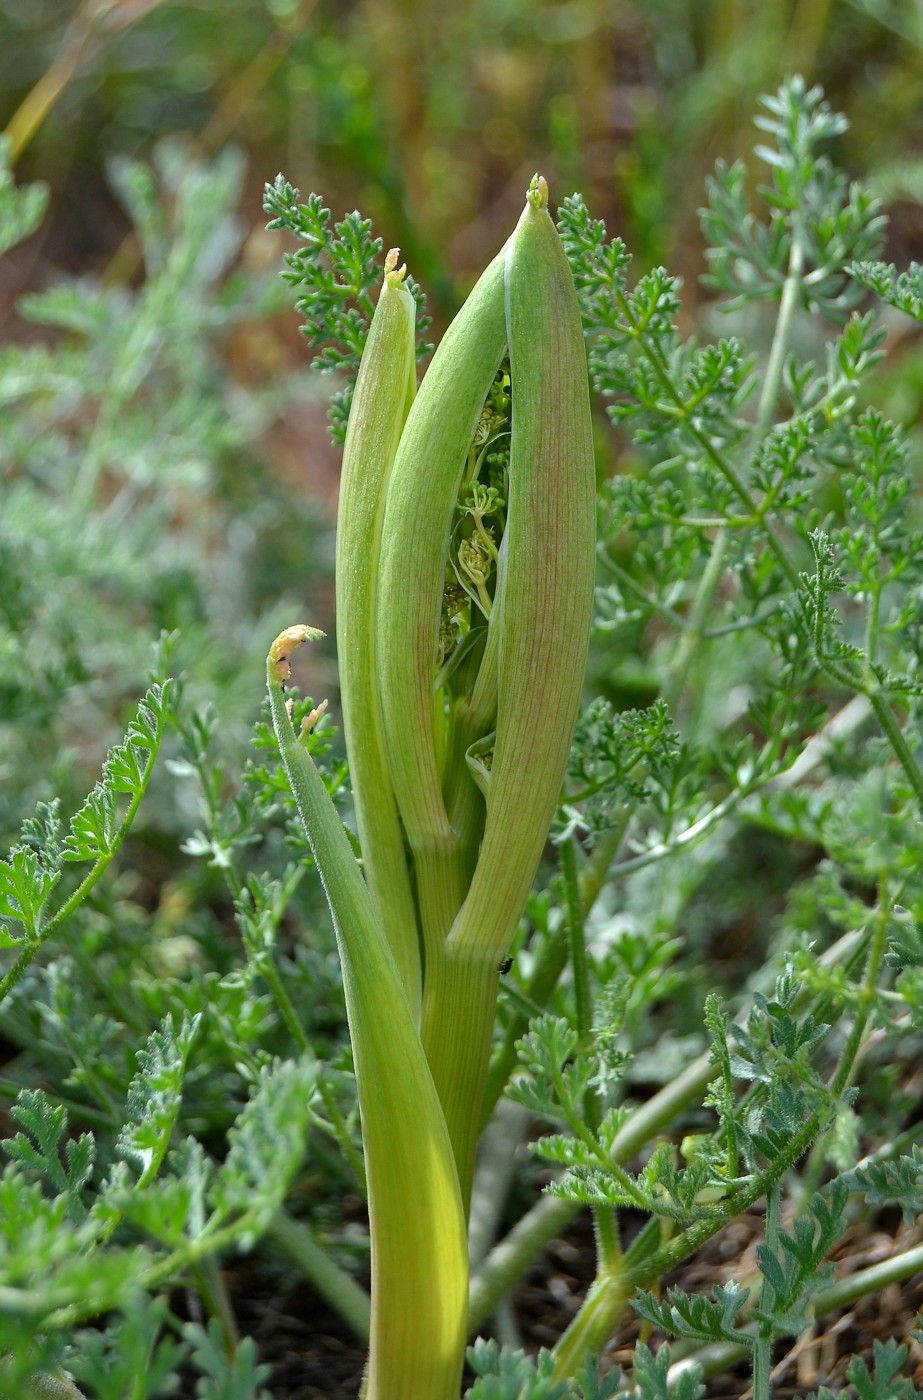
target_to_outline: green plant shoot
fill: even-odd
[[[547,205],[547,185],[535,177],[519,224],[446,334],[415,396],[413,306],[392,252],[358,374],[345,447],[338,536],[337,601],[344,720],[365,873],[364,880],[336,812],[285,708],[290,649],[317,634],[307,626],[291,628],[275,642],[268,663],[271,709],[284,762],[327,894],[341,954],[361,1113],[370,1205],[373,1277],[367,1400],[448,1400],[458,1394],[468,1311],[465,1228],[501,962],[521,916],[557,804],[578,707],[591,621],[595,556],[595,483],[586,359],[576,290]]]

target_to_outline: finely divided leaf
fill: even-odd
[[[126,1106],[127,1120],[117,1138],[116,1151],[136,1164],[139,1172],[138,1186],[142,1187],[156,1174],[166,1153],[180,1104],[187,1059],[202,1016],[184,1016],[179,1029],[174,1031],[173,1016],[168,1014],[161,1029],[151,1034],[145,1046],[137,1051],[137,1071],[129,1087]]]
[[[852,1189],[862,1191],[870,1204],[896,1203],[901,1209],[905,1223],[911,1227],[923,1210],[923,1152],[918,1145],[914,1145],[910,1155],[903,1155],[895,1161],[871,1162],[850,1172],[846,1179]]]
[[[87,1211],[80,1194],[91,1173],[95,1158],[95,1144],[91,1135],[83,1134],[77,1139],[66,1139],[67,1113],[65,1107],[52,1105],[42,1090],[22,1090],[11,1108],[12,1115],[25,1130],[2,1144],[8,1155],[25,1167],[40,1174],[54,1191],[65,1198],[68,1216],[75,1221],[84,1219]]]
[[[751,1345],[753,1339],[736,1327],[738,1316],[749,1296],[750,1290],[732,1282],[714,1287],[714,1301],[700,1295],[690,1295],[677,1288],[668,1289],[666,1302],[650,1292],[641,1292],[632,1300],[632,1306],[639,1315],[654,1326],[674,1336],[707,1342],[731,1342]]]
[[[16,921],[24,927],[27,939],[34,940],[39,937],[42,908],[59,879],[59,871],[46,869],[37,853],[28,847],[20,846],[11,851],[9,861],[0,862],[0,916]],[[9,947],[18,940],[5,930]]]
[[[633,1356],[634,1370],[634,1388],[627,1393],[631,1400],[701,1400],[705,1390],[698,1369],[684,1371],[674,1383],[669,1380],[671,1355],[669,1346],[663,1344],[655,1355],[642,1343],[638,1343]]]
[[[283,1198],[304,1154],[316,1068],[311,1058],[294,1061],[283,1061],[263,1070],[251,1099],[229,1133],[229,1151],[210,1189],[209,1200],[223,1218],[238,1214],[247,1224],[240,1237],[241,1248],[249,1247],[263,1231]]]

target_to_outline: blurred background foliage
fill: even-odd
[[[49,180],[54,205],[42,238],[42,256],[73,271],[109,265],[127,230],[106,178],[107,163],[118,156],[148,157],[157,138],[182,131],[201,157],[233,140],[248,153],[245,208],[258,228],[257,190],[280,167],[301,189],[321,188],[334,210],[361,207],[390,243],[398,243],[444,317],[454,309],[460,288],[492,251],[534,167],[542,166],[555,190],[582,189],[589,207],[618,227],[643,267],[662,262],[681,272],[699,267],[696,211],[705,174],[718,156],[729,162],[750,146],[755,99],[794,70],[823,86],[832,105],[852,122],[840,161],[882,181],[894,201],[916,205],[921,188],[923,9],[916,0],[652,0],[470,0],[440,6],[420,0],[200,0],[194,4],[159,0],[5,0],[0,7],[0,86],[21,178]],[[124,273],[129,260],[124,250],[109,275]]]
[[[686,330],[704,310],[703,244],[697,216],[709,170],[753,149],[755,99],[795,69],[824,86],[832,106],[851,120],[836,159],[885,199],[891,221],[887,256],[903,265],[918,253],[923,227],[923,5],[912,0],[468,0],[441,6],[419,0],[79,0],[0,0],[0,112],[16,182],[47,185],[49,207],[36,233],[0,262],[0,303],[8,374],[2,384],[0,586],[0,827],[7,838],[48,785],[75,799],[140,689],[158,633],[179,630],[177,666],[220,707],[219,741],[239,750],[259,700],[263,639],[308,597],[312,619],[331,628],[331,539],[339,465],[324,428],[325,385],[304,373],[307,356],[278,276],[284,243],[264,230],[260,188],[280,170],[303,190],[318,189],[337,217],[358,206],[425,287],[438,335],[509,227],[533,169],[543,169],[558,201],[575,187],[630,247],[637,273],[662,262],[684,277]],[[891,409],[908,425],[919,417],[923,364],[910,337],[904,355],[889,359]],[[324,693],[336,684],[329,651],[304,683]],[[601,420],[616,465],[634,450]]]
[[[358,206],[426,288],[437,335],[507,231],[533,169],[545,171],[557,199],[579,187],[592,211],[625,237],[638,273],[661,262],[685,278],[684,317],[702,311],[702,241],[697,214],[709,170],[753,149],[755,99],[797,68],[852,122],[836,158],[884,196],[892,219],[888,256],[906,264],[923,236],[923,5],[910,0],[465,0],[440,6],[419,0],[79,0],[0,0],[0,112],[15,181],[47,186],[48,208],[35,233],[0,261],[0,318],[4,327],[0,392],[0,828],[9,840],[35,801],[53,791],[76,803],[140,689],[159,632],[179,631],[174,666],[188,676],[194,702],[210,698],[221,714],[216,743],[239,757],[260,698],[264,638],[302,612],[332,630],[331,559],[338,462],[324,428],[326,385],[305,373],[307,357],[280,279],[283,240],[265,232],[260,189],[280,169],[304,191],[319,190],[337,217]],[[923,365],[912,343],[889,363],[898,414],[906,424],[919,417]],[[323,694],[336,684],[329,650],[302,683]],[[601,419],[615,463],[634,449]]]

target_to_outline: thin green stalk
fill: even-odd
[[[878,1292],[893,1284],[902,1282],[923,1270],[923,1243],[844,1278],[817,1293],[812,1304],[815,1316],[819,1318],[845,1307],[874,1292]]]
[[[636,1287],[643,1287],[655,1280],[695,1251],[730,1221],[752,1206],[775,1186],[787,1170],[801,1157],[825,1126],[830,1109],[823,1105],[811,1114],[790,1140],[784,1151],[745,1187],[719,1206],[709,1218],[694,1223],[632,1272],[631,1277]],[[831,1098],[839,1097],[848,1083],[861,1041],[861,1032],[857,1036],[854,1028],[830,1086]],[[831,961],[833,952],[847,943],[848,935],[825,955],[825,961]],[[870,956],[869,970],[873,964]]]
[[[824,1126],[825,1114],[819,1109],[811,1115],[791,1138],[786,1148],[765,1170],[754,1177],[751,1183],[715,1209],[711,1215],[694,1223],[631,1271],[629,1277],[633,1289],[646,1287],[696,1251],[730,1222],[760,1200],[804,1153]]]
[[[320,1246],[307,1226],[280,1208],[269,1227],[266,1235],[295,1265],[349,1326],[361,1341],[368,1343],[370,1331],[371,1305],[369,1296],[348,1272],[335,1263],[329,1251]]]
[[[474,1331],[485,1321],[499,1300],[554,1237],[562,1232],[582,1207],[577,1203],[545,1195],[493,1249],[473,1276],[469,1301],[469,1331]],[[613,1143],[609,1161],[617,1165],[630,1161],[693,1104],[697,1104],[716,1073],[710,1050],[697,1058],[673,1081],[632,1112]],[[726,1220],[700,1222],[659,1250],[636,1258],[630,1274],[633,1289],[647,1285],[706,1241],[729,1220],[758,1200],[774,1178],[765,1174],[755,1186],[734,1197],[734,1210],[727,1211]],[[854,953],[857,935],[850,930],[819,958],[823,966],[837,965]],[[812,1128],[810,1122],[799,1132],[795,1159],[804,1151],[820,1125]],[[697,1229],[701,1240],[690,1234]],[[779,1176],[787,1168],[779,1167]]]
[[[753,1354],[753,1400],[769,1400],[770,1394],[771,1355],[773,1331],[770,1323],[764,1322],[758,1326]],[[781,1195],[779,1182],[775,1181],[767,1193],[765,1232],[765,1243],[774,1258],[777,1254],[780,1219]],[[764,1312],[771,1313],[775,1295],[768,1276],[763,1274],[759,1308]]]
[[[574,838],[568,835],[560,844],[559,851],[570,945],[579,1056],[588,1058],[593,1052],[593,1024],[594,1012],[579,886]],[[613,1207],[597,1206],[592,1210],[597,1246],[597,1274],[612,1279],[619,1271],[621,1253],[617,1219]],[[586,1127],[591,1138],[598,1132],[602,1119],[600,1098],[594,1089],[589,1088],[584,1097],[584,1111]]]
[[[877,984],[886,950],[890,909],[886,876],[879,881],[879,905],[873,925],[863,986],[865,1000],[858,1010],[843,1056],[831,1086],[831,1093],[839,1097],[848,1086],[862,1042],[871,1012],[873,997]]]
[[[730,1181],[736,1180],[739,1170],[737,1130],[732,1106],[734,1102],[734,1084],[728,1040],[728,1025],[726,1015],[722,1008],[720,996],[714,991],[706,998],[705,1009],[706,1024],[712,1037],[714,1058],[720,1071],[723,1082],[725,1102],[729,1110],[723,1121],[725,1130],[727,1161],[727,1176]]]
[[[617,579],[621,589],[633,595],[646,607],[665,620],[678,632],[682,632],[685,626],[685,620],[682,615],[648,593],[647,589],[626,570],[614,561],[601,543],[597,549],[597,556],[608,571]],[[719,520],[714,523],[721,527],[725,524],[725,520]]]
[[[735,789],[700,818],[668,841],[659,843],[636,856],[630,857],[611,867],[610,880],[615,881],[695,845],[706,837],[708,833],[755,791],[762,784],[755,784],[751,787]]]
[[[307,1036],[299,1020],[293,1004],[279,974],[278,969],[270,956],[261,960],[259,964],[260,974],[269,987],[292,1037],[297,1045],[300,1054],[312,1053],[312,1048]]]
[[[504,1098],[480,1138],[472,1191],[468,1233],[469,1257],[473,1267],[484,1258],[495,1238],[504,1215],[510,1188],[517,1171],[517,1149],[528,1131],[531,1120],[530,1112],[522,1105],[509,1098]]]
[[[149,1012],[139,1013],[138,1005],[125,995],[124,987],[113,978],[107,962],[96,956],[95,952],[82,943],[72,941],[69,952],[86,985],[95,989],[104,1005],[108,1005],[113,1017],[140,1038],[146,1036],[150,1029]]]
[[[72,1298],[57,1300],[53,1292],[0,1287],[0,1309],[16,1316],[41,1318],[44,1330],[57,1331],[70,1329],[117,1306],[124,1295],[124,1282],[109,1286],[109,1292],[91,1292],[78,1300]],[[239,1242],[241,1230],[247,1227],[247,1215],[218,1228],[207,1229],[195,1238],[162,1258],[138,1275],[137,1286],[151,1293],[165,1284],[182,1279],[184,1272],[203,1260],[216,1255]]]
[[[831,1093],[839,1097],[848,1086],[859,1054],[871,1011],[872,1000],[877,986],[886,949],[890,903],[888,898],[886,881],[883,877],[879,884],[879,898],[866,960],[866,967],[862,986],[866,997],[856,1014],[844,1052],[831,1085]],[[817,1188],[825,1161],[823,1139],[819,1139],[812,1149],[800,1186],[800,1195],[803,1200],[809,1200]],[[818,1016],[824,1016],[823,1008],[818,1008]]]
[[[793,234],[788,270],[781,296],[779,310],[751,439],[751,452],[755,450],[770,429],[778,403],[785,360],[788,351],[794,315],[801,287],[804,265],[804,249],[800,230],[796,227]],[[661,689],[661,696],[672,711],[681,696],[692,662],[703,641],[708,617],[723,575],[727,541],[727,529],[720,529],[716,535],[706,568],[701,577],[679,645]],[[745,492],[743,498],[750,499],[741,483],[737,493]],[[757,510],[753,518],[762,518]]]
[[[759,508],[734,466],[715,446],[708,435],[688,417],[660,347],[643,339],[637,327],[632,327],[632,332],[664,391],[680,411],[684,428],[727,482],[749,515],[759,516]],[[794,589],[799,585],[798,572],[772,526],[765,519],[763,523],[768,546]],[[631,325],[630,309],[623,292],[614,289],[626,322]]]
[[[880,634],[881,585],[869,590],[869,595],[866,610],[865,643],[865,653],[870,664],[874,664],[877,659]]]
[[[621,812],[614,826],[602,834],[586,861],[580,874],[581,901],[585,917],[590,913],[602,890],[609,881],[612,863],[618,853],[630,821],[631,809],[626,806]]]
[[[301,1055],[314,1053],[271,954],[267,953],[258,963],[259,972],[274,997],[279,1011]],[[213,830],[218,826],[221,816],[219,805],[210,774],[203,759],[194,757],[192,763],[198,775],[201,793],[205,803],[209,829]],[[273,903],[272,929],[277,930],[283,914],[291,901],[303,876],[304,867],[295,867],[290,871]],[[242,897],[244,882],[235,863],[232,849],[228,848],[225,859],[221,863],[221,870],[230,893],[235,903]],[[186,743],[190,752],[195,753],[193,745]]]
[[[491,1060],[484,1095],[481,1114],[482,1131],[491,1117],[517,1062],[516,1042],[527,1032],[530,1017],[546,1006],[567,964],[569,946],[562,938],[550,937],[545,939],[524,992],[524,999],[533,1009],[520,1008],[509,1020],[500,1043]],[[606,875],[614,854],[627,826],[628,811],[617,828],[604,833],[577,875],[577,887],[581,922],[587,918],[606,881]]]
[[[782,376],[804,267],[804,250],[800,232],[796,229],[769,358],[761,392],[752,438],[754,446],[764,437],[772,421],[780,392]],[[698,586],[680,647],[661,688],[661,696],[672,710],[678,701],[695,654],[703,639],[708,615],[721,580],[726,543],[726,532],[721,530],[716,537],[708,563]],[[630,820],[630,812],[626,810],[622,822],[599,840],[581,875],[584,908],[588,911],[606,883],[647,863],[654,853],[649,853],[626,862],[615,873],[610,869]],[[759,519],[759,511],[741,482],[732,482],[739,497],[745,501],[751,519]],[[679,402],[665,368],[653,362],[665,387],[673,392],[674,402]],[[797,585],[797,572],[786,559],[782,563],[789,581]],[[734,470],[721,458],[715,462],[726,477]],[[700,434],[699,442],[715,458],[711,444]],[[715,819],[723,818],[732,807],[716,808]],[[622,299],[622,312],[628,317],[628,304]],[[698,839],[698,832],[693,828],[691,840]],[[693,424],[686,424],[690,431],[696,432]],[[618,566],[606,560],[617,571]]]
[[[783,286],[772,344],[763,381],[754,428],[754,444],[765,436],[773,421],[780,393],[785,361],[788,352],[794,318],[801,292],[805,261],[804,233],[797,217],[792,226],[792,240],[786,277]]]
[[[356,1182],[363,1194],[367,1193],[367,1187],[364,1160],[356,1149],[352,1138],[321,1071],[317,1079],[317,1088],[343,1153],[355,1177]]]
[[[671,711],[675,709],[684,688],[691,665],[702,644],[708,618],[723,576],[727,541],[727,530],[719,530],[715,537],[706,567],[699,581],[687,622],[684,627],[679,644],[659,693]]]
[[[581,903],[574,838],[568,835],[558,847],[562,876],[565,910],[569,938],[575,1005],[575,1021],[578,1037],[578,1047],[581,1054],[586,1054],[591,1048],[593,1021],[593,1007],[588,960],[586,954],[583,911]],[[593,1104],[587,1104],[588,1111],[598,1113],[598,1104],[593,1094]]]
[[[894,751],[913,789],[921,813],[923,813],[923,774],[911,751],[892,709],[879,687],[866,692],[870,703],[880,724]]]
[[[194,1265],[191,1271],[196,1281],[197,1288],[209,1315],[217,1319],[221,1330],[226,1355],[233,1361],[236,1357],[239,1344],[239,1338],[234,1310],[227,1287],[215,1255],[211,1255]]]
[[[574,1375],[585,1362],[588,1353],[599,1355],[624,1312],[632,1291],[627,1285],[623,1269],[611,1274],[602,1266],[590,1287],[577,1315],[553,1349],[555,1360],[554,1377],[558,1380]]]
[[[906,1149],[923,1142],[923,1120],[917,1120],[902,1132],[882,1145],[873,1152],[862,1158],[857,1165],[863,1167],[876,1163],[893,1160],[904,1153]]]
[[[497,1303],[549,1242],[562,1231],[582,1207],[575,1202],[545,1195],[495,1247],[473,1277],[469,1303],[469,1330],[473,1331],[483,1324]],[[610,1159],[615,1164],[626,1163],[659,1133],[667,1128],[683,1110],[698,1102],[714,1075],[710,1054],[703,1054],[674,1080],[633,1112],[616,1137]]]

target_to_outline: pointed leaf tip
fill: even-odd
[[[530,204],[538,210],[546,209],[548,205],[549,193],[547,182],[543,176],[537,173],[532,178],[527,194],[527,198]]]

